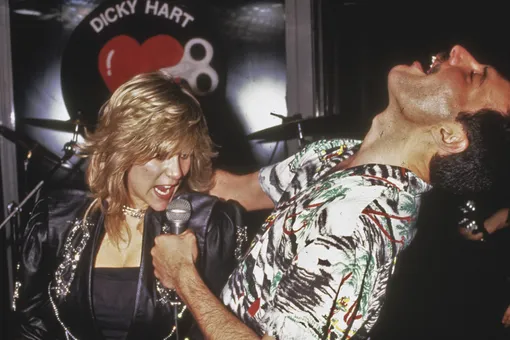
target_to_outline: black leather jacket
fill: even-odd
[[[66,333],[77,339],[103,339],[97,326],[93,309],[91,280],[94,260],[104,233],[103,216],[99,209],[89,214],[86,223],[82,223],[84,214],[91,201],[84,192],[71,190],[59,193],[37,203],[27,226],[24,244],[22,248],[16,294],[16,309],[21,319],[20,336],[24,339],[66,339]],[[217,297],[236,264],[246,245],[246,230],[241,221],[242,208],[232,201],[224,202],[215,197],[196,193],[187,193],[178,196],[189,200],[192,206],[192,214],[187,228],[193,229],[197,237],[200,261],[197,265],[205,282]],[[127,339],[163,339],[171,333],[174,317],[169,303],[158,301],[164,296],[158,290],[150,253],[155,237],[161,233],[163,214],[149,209],[145,215],[142,254],[135,307]],[[192,338],[202,338],[196,327],[191,332]],[[180,337],[184,336],[184,327],[180,324]]]

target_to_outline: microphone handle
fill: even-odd
[[[170,221],[167,221],[170,223],[165,223],[163,228],[165,233],[171,234],[178,235],[184,232],[187,228],[187,221],[183,221],[174,220]],[[177,313],[177,307],[181,305],[183,303],[182,302],[176,293],[175,290],[172,290],[170,300],[171,305],[174,307],[174,313]]]
[[[186,222],[182,221],[173,221],[167,226],[169,227],[168,231],[171,235],[172,234],[178,235],[182,233],[187,229]]]

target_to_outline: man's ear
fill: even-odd
[[[462,152],[468,147],[469,143],[467,136],[461,124],[457,123],[452,123],[450,124],[442,125],[435,127],[432,131],[432,135],[436,143],[438,150],[438,155],[443,156]]]

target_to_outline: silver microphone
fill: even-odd
[[[166,209],[166,222],[163,231],[166,233],[175,234],[177,235],[183,233],[187,228],[187,224],[191,216],[191,206],[190,202],[184,199],[179,198],[171,201],[168,205]]]
[[[183,233],[187,228],[187,224],[191,216],[191,206],[190,202],[184,199],[178,198],[171,201],[168,205],[165,212],[166,220],[163,224],[162,231],[165,233],[173,234],[177,235]],[[174,328],[176,339],[179,339],[178,314],[179,314],[178,307],[182,305],[181,301],[174,290],[170,290],[168,298],[171,306],[172,306],[174,317]],[[164,290],[159,280],[157,283],[159,289]]]

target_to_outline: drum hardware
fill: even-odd
[[[26,124],[38,127],[47,128],[53,130],[64,132],[79,133],[77,134],[83,135],[84,130],[93,129],[96,125],[85,122],[81,117],[83,113],[79,112],[77,113],[78,119],[71,119],[66,121],[49,119],[27,118],[20,120],[25,124]]]
[[[298,113],[293,115],[289,117],[278,114],[271,112],[270,115],[276,116],[282,120],[282,123],[296,123],[296,127],[298,143],[299,148],[302,148],[306,143],[303,133],[300,121],[302,120],[302,115]]]
[[[0,225],[0,230],[17,214],[21,212],[23,207],[30,198],[35,194],[39,192],[43,185],[51,179],[57,170],[61,168],[63,164],[67,162],[75,153],[74,149],[78,139],[78,135],[80,131],[80,126],[82,126],[80,121],[75,121],[75,125],[73,129],[73,134],[72,139],[68,142],[64,144],[63,148],[64,154],[45,176],[26,196],[19,204],[14,203],[16,202],[11,202],[9,206],[12,210],[8,216],[4,220]],[[12,137],[15,136],[19,136],[19,134],[11,132],[13,130],[9,130],[4,127],[0,130],[4,136],[6,134]],[[24,142],[28,141],[24,140],[18,139]],[[26,147],[30,145],[25,143]],[[29,153],[31,158],[31,150]]]
[[[286,140],[298,139],[301,148],[308,142],[305,137],[311,137],[315,139],[339,137],[343,138],[362,139],[364,132],[360,126],[356,126],[346,118],[338,115],[332,115],[309,118],[301,118],[300,114],[289,117],[283,117],[277,114],[271,113],[274,116],[284,118],[282,124],[268,128],[252,133],[246,137],[250,140],[260,140],[264,142],[274,142]]]
[[[289,117],[285,116],[272,112],[271,111],[270,115],[277,117],[281,119],[283,123],[289,123],[287,122],[297,121],[302,119],[302,115],[298,113],[299,114],[295,114]]]
[[[25,165],[25,171],[29,160],[36,155],[40,155],[40,156],[54,164],[59,162],[60,158],[52,153],[46,149],[41,145],[30,138],[24,134],[18,131],[14,131],[9,129],[4,126],[0,126],[0,135],[1,135],[16,145],[27,151],[26,156],[24,161]]]

